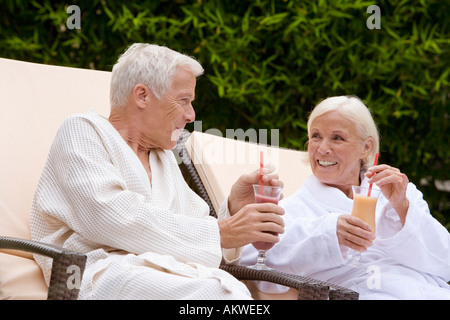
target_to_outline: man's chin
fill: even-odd
[[[185,129],[176,129],[172,131],[171,136],[171,141],[174,141],[175,143],[179,140],[178,139],[184,130]]]

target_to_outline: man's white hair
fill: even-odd
[[[111,108],[125,106],[128,100],[134,86],[138,84],[144,84],[150,89],[157,99],[161,99],[165,94],[172,84],[175,72],[178,67],[186,67],[190,69],[196,78],[204,73],[203,67],[193,58],[163,46],[143,43],[135,43],[128,48],[119,58],[112,71],[110,91],[110,102]]]
[[[338,111],[342,116],[355,123],[358,129],[360,139],[364,140],[371,136],[373,140],[373,145],[368,157],[364,159],[360,170],[364,170],[373,165],[376,153],[378,153],[380,145],[379,138],[379,133],[370,111],[364,103],[357,96],[337,96],[335,97],[330,97],[323,100],[314,108],[309,117],[307,125],[308,135],[309,137],[312,122],[318,117],[328,112],[334,111]]]

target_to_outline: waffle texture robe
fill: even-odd
[[[251,298],[248,290],[242,283],[218,268],[223,258],[231,262],[239,257],[240,250],[221,250],[217,219],[210,217],[207,204],[191,190],[184,180],[172,151],[154,150],[148,155],[153,177],[151,183],[140,160],[108,120],[92,111],[86,114],[73,115],[62,124],[53,143],[36,191],[31,210],[30,225],[32,239],[61,246],[88,255],[87,263],[80,290],[79,299],[242,299]],[[48,285],[51,269],[51,260],[36,255],[35,258],[41,267]],[[226,217],[227,210],[220,210],[219,219]]]
[[[421,194],[411,182],[408,186],[407,197],[410,202],[405,224],[403,228],[397,214],[385,197],[380,195],[376,211],[376,239],[366,252],[362,253],[360,267],[353,267],[351,263],[351,250],[339,244],[336,232],[338,215],[351,214],[353,201],[336,188],[323,185],[315,176],[310,176],[296,193],[280,202],[285,211],[284,219],[286,227],[280,241],[267,254],[267,264],[279,270],[327,281],[359,292],[361,299],[450,299],[450,287],[447,283],[450,279],[450,236],[448,231],[430,215],[428,206]],[[249,265],[254,263],[256,255],[255,249],[251,245],[244,248],[241,264]],[[259,283],[259,289],[268,292],[283,292],[286,288],[266,283]],[[362,175],[362,186],[368,186],[367,179]]]

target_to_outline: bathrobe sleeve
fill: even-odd
[[[312,203],[307,206],[299,206],[298,203],[305,203],[306,199],[304,197],[301,202],[295,202],[295,196],[282,205],[289,214],[285,220],[285,225],[288,226],[278,245],[279,247],[274,252],[285,252],[275,259],[270,258],[275,264],[278,259],[282,265],[289,266],[297,274],[311,274],[318,270],[322,270],[324,266],[331,268],[345,264],[349,248],[339,245],[336,230],[337,224],[337,220],[341,213],[333,212],[325,213],[321,214],[322,208]],[[286,259],[291,261],[284,261]]]
[[[431,216],[428,205],[423,199],[422,193],[410,182],[407,191],[407,198],[409,201],[409,207],[406,218],[405,224],[402,228],[400,220],[397,214],[390,204],[386,200],[382,208],[382,216],[377,226],[379,233],[376,243],[377,248],[384,251],[387,255],[404,265],[420,271],[441,277],[446,281],[450,281],[450,233],[436,219]]]
[[[214,218],[208,216],[208,212],[188,215],[183,212],[196,212],[195,201],[190,200],[192,196],[184,187],[166,192],[180,192],[173,196],[175,200],[183,203],[178,213],[173,210],[173,206],[154,206],[151,201],[145,201],[146,195],[129,187],[134,182],[123,178],[129,169],[124,164],[128,159],[121,159],[124,155],[113,148],[108,149],[94,126],[85,119],[70,118],[61,127],[54,142],[48,162],[48,169],[42,177],[38,188],[36,205],[40,207],[40,211],[47,214],[47,228],[51,228],[53,220],[62,222],[92,245],[96,243],[100,247],[108,247],[136,254],[140,254],[148,251],[165,255],[171,255],[181,262],[195,262],[216,267],[220,264],[221,258],[220,237],[217,222]],[[182,185],[186,182],[177,180],[173,185]],[[179,179],[174,174],[173,179]]]
[[[237,264],[239,263],[242,251],[242,247],[237,247],[239,248],[222,249],[223,257],[223,262],[226,264]],[[219,209],[218,218],[219,221],[225,219],[229,218],[231,215],[229,211],[228,204],[228,197],[227,197],[222,204]]]

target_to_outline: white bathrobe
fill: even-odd
[[[62,246],[70,250],[86,254],[88,258],[80,292],[80,299],[240,299],[251,298],[247,288],[229,274],[218,269],[223,257],[217,220],[210,216],[207,204],[189,188],[182,176],[172,151],[159,150],[151,151],[149,157],[152,174],[151,185],[145,169],[136,155],[108,120],[92,111],[86,114],[71,116],[63,123],[56,136],[36,191],[31,211],[30,224],[32,239]],[[51,261],[45,257],[35,256],[43,271],[47,284],[50,276]],[[225,261],[239,258],[239,250],[224,251]],[[226,217],[226,210],[219,213],[219,219]]]
[[[448,231],[430,215],[429,209],[420,192],[410,183],[407,190],[407,197],[410,203],[405,224],[403,228],[397,214],[384,196],[380,195],[376,212],[376,239],[368,250],[362,254],[360,266],[356,268],[351,265],[351,250],[339,245],[336,233],[338,215],[351,213],[353,200],[348,198],[339,190],[322,184],[314,176],[310,176],[299,190],[292,196],[282,200],[280,204],[286,212],[284,217],[286,228],[279,242],[267,253],[268,265],[285,272],[297,274],[327,281],[359,292],[361,299],[450,299],[450,287],[447,283],[450,279],[450,236]],[[241,263],[245,265],[254,264],[256,256],[256,250],[250,244],[244,250]],[[267,292],[282,292],[286,288],[266,283],[259,283],[260,289]],[[362,185],[367,186],[367,179],[363,178]]]

